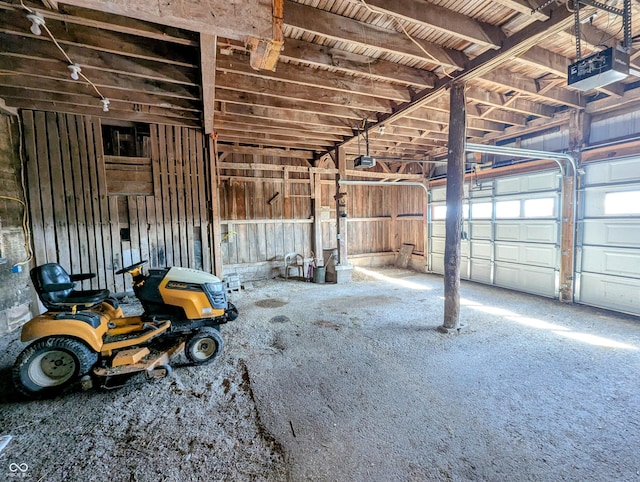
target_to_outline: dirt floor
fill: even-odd
[[[343,285],[321,285],[292,280],[256,281],[250,289],[231,295],[241,313],[237,321],[223,327],[225,354],[213,364],[202,367],[178,366],[171,377],[153,382],[135,379],[122,389],[75,392],[54,400],[23,401],[12,391],[9,369],[22,347],[15,334],[0,339],[0,434],[14,437],[0,455],[0,480],[68,481],[212,481],[216,480],[419,481],[433,480],[542,481],[570,480],[615,481],[640,480],[640,321],[635,318],[463,282],[461,318],[468,327],[456,336],[436,332],[443,319],[442,277],[389,268],[354,272],[354,282]]]

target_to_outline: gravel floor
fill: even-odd
[[[344,285],[319,285],[290,280],[255,282],[252,288],[232,296],[241,313],[237,321],[222,328],[227,349],[221,359],[208,367],[176,367],[171,378],[129,386],[116,390],[71,393],[55,400],[29,402],[18,399],[10,385],[10,368],[22,346],[14,334],[0,339],[0,433],[15,437],[0,455],[0,476],[37,480],[173,481],[250,480],[388,481],[399,480],[594,480],[640,480],[640,401],[637,395],[640,369],[640,324],[638,319],[463,282],[462,320],[469,326],[458,335],[442,335],[434,329],[442,322],[442,278],[389,268],[354,273],[354,282]]]

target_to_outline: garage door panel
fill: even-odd
[[[636,181],[640,181],[640,158],[636,157],[612,161],[603,162],[589,165],[586,174],[585,179],[587,184],[606,184],[622,182]]]
[[[626,197],[633,200],[633,194],[624,196],[617,193],[640,191],[640,157],[610,160],[586,164],[585,169],[585,189],[582,203],[584,207],[583,218],[579,223],[579,241],[576,290],[576,301],[591,305],[640,315],[640,217],[633,202],[621,201]]]
[[[524,176],[517,176],[502,178],[496,180],[496,186],[495,190],[497,195],[517,194],[558,189],[560,184],[557,174],[558,171],[546,171],[541,173],[531,174]]]
[[[437,253],[433,253],[431,258],[432,264],[431,268],[433,272],[440,273],[438,274],[443,274],[444,272],[444,255],[442,254]]]
[[[472,239],[485,239],[490,240],[492,236],[492,227],[491,222],[476,221],[472,221],[470,227],[470,235]]]
[[[555,244],[558,236],[558,230],[556,221],[524,221],[502,222],[496,222],[495,236],[497,241],[513,241],[543,243],[551,243]]]
[[[617,276],[632,277],[640,279],[640,250],[593,247],[587,246],[582,248],[582,271]]]
[[[495,257],[496,261],[500,261],[517,263],[525,265],[555,268],[557,264],[557,247],[550,245],[514,244],[496,243],[495,250]]]
[[[445,223],[446,222],[442,222],[438,221],[439,222],[432,222],[431,225],[431,230],[432,236],[436,237],[440,237],[444,238],[446,234]]]
[[[610,220],[600,219],[583,221],[583,244],[588,245],[603,245],[637,247],[640,248],[640,218],[625,220]]]
[[[492,244],[487,241],[480,241],[472,240],[470,244],[471,246],[471,257],[475,259],[491,259],[492,251]]]
[[[543,268],[538,268],[527,266],[504,263],[496,263],[495,268],[495,283],[496,285],[508,288],[518,287],[519,290],[546,296],[554,296],[555,278],[556,277],[555,270]]]
[[[580,277],[580,287],[579,298],[581,302],[605,308],[618,310],[629,313],[640,314],[638,303],[640,299],[640,280],[636,280],[588,273],[582,273]]]
[[[491,283],[491,263],[489,260],[471,259],[471,275],[470,279],[474,281],[482,282],[487,283]]]
[[[433,238],[431,247],[433,253],[444,253],[445,249],[445,238]]]

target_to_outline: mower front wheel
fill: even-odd
[[[60,393],[78,378],[88,373],[97,361],[99,355],[79,340],[63,337],[51,337],[39,340],[28,346],[18,357],[14,365],[12,373],[14,383],[17,389],[23,394],[33,398],[42,398],[55,395]]]
[[[185,354],[189,361],[198,365],[210,363],[223,351],[223,340],[218,330],[208,327],[201,329],[193,335],[186,341]]]

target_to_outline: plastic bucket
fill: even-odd
[[[321,284],[325,283],[326,273],[326,269],[323,265],[323,267],[314,267],[313,270],[313,282]]]

